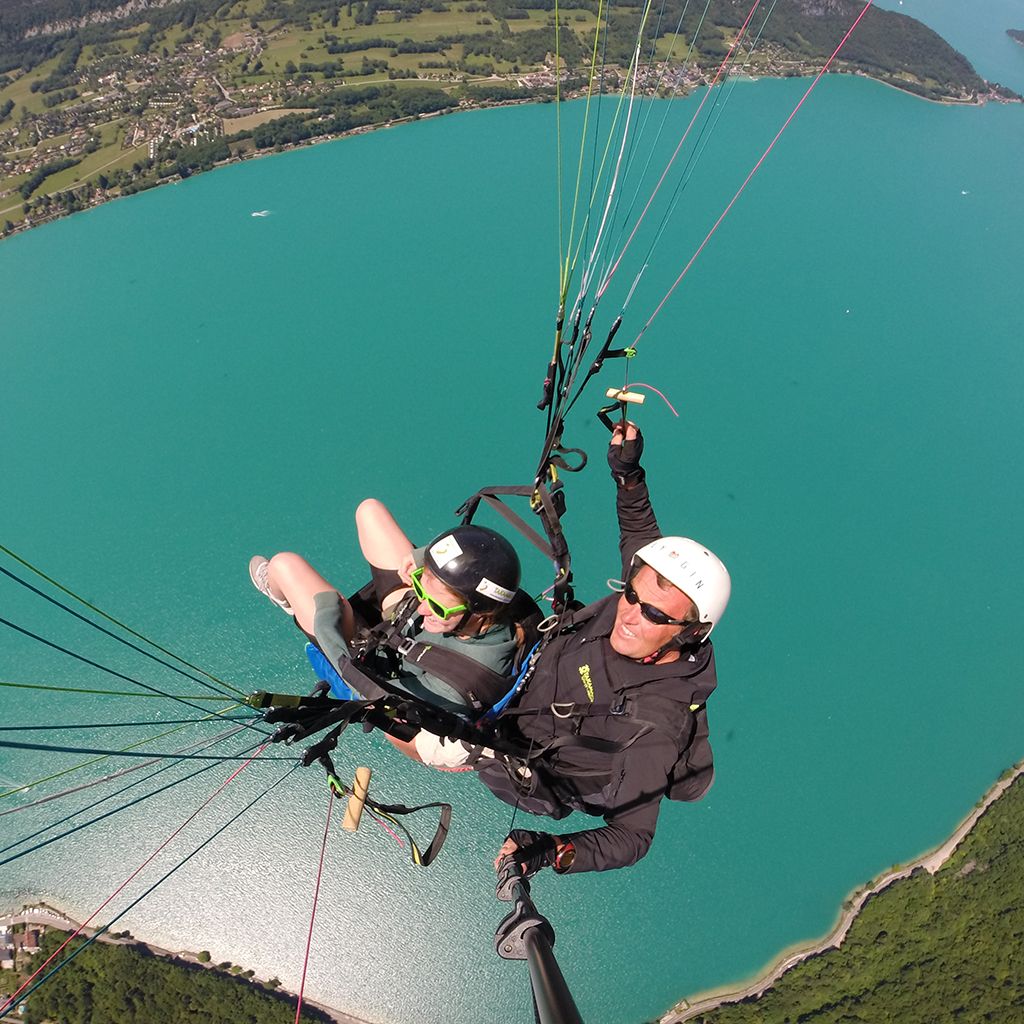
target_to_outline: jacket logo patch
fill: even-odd
[[[594,699],[594,689],[591,677],[591,673],[589,664],[584,664],[578,669],[581,680],[590,702],[593,703]]]

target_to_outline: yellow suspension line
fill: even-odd
[[[624,88],[620,92],[618,101],[604,149],[598,173],[590,199],[588,211],[588,219],[593,208],[594,202],[601,189],[600,184],[604,177],[606,166],[617,124],[622,112],[628,90]],[[626,80],[627,84],[633,78],[633,89],[635,89],[639,66],[640,52],[644,29],[649,16],[653,0],[647,0],[638,30],[637,41],[633,56],[627,69]],[[573,257],[573,267],[578,259],[582,239],[582,234]]]
[[[600,26],[602,14],[604,10],[604,0],[600,0],[597,15],[597,24],[592,52],[584,119],[580,142],[574,198],[568,245],[566,252],[566,266],[562,284],[563,288],[561,297],[563,304],[567,295],[575,260],[569,261],[569,251],[572,247],[575,230],[575,223],[582,180],[584,156],[585,157],[590,112],[593,95],[594,82],[596,77],[597,57],[600,40]]]
[[[81,597],[0,543],[1,551],[65,594],[137,638],[149,644],[155,649],[240,696],[244,695],[243,691],[182,658],[151,640]]]
[[[556,62],[555,66],[556,110],[556,164],[558,225],[559,277],[560,289],[563,275],[562,264],[563,201],[562,197],[563,183],[561,117],[560,104],[561,100],[560,77],[560,36],[561,26],[559,2],[555,0],[554,10],[555,14],[555,50]],[[557,356],[558,337],[556,331],[556,343],[555,352]]]

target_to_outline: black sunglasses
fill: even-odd
[[[694,623],[692,619],[678,619],[670,617],[667,613],[650,604],[641,601],[630,580],[625,584],[623,592],[627,603],[639,606],[642,616],[652,623],[659,625],[689,625]]]

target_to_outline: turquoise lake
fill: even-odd
[[[665,805],[652,853],[628,872],[538,879],[533,894],[558,933],[557,954],[587,1022],[646,1022],[683,996],[749,976],[787,945],[824,934],[855,885],[943,840],[1004,768],[1024,756],[1020,506],[1024,503],[1020,268],[1024,263],[1024,107],[931,105],[862,79],[824,80],[640,343],[630,376],[662,389],[681,413],[678,420],[655,397],[641,413],[651,486],[663,528],[701,538],[731,566],[735,598],[715,639],[721,684],[709,709],[718,779],[702,803]],[[452,523],[452,510],[479,485],[529,481],[544,428],[535,406],[549,353],[558,291],[553,106],[528,106],[450,116],[234,166],[31,231],[0,244],[0,352],[3,363],[0,541],[100,606],[242,689],[303,690],[313,681],[291,624],[248,584],[250,554],[299,549],[344,589],[364,582],[351,515],[361,497],[382,497],[418,539]],[[492,934],[506,907],[494,901],[491,861],[511,818],[472,778],[439,775],[400,761],[377,736],[346,735],[336,759],[343,773],[368,763],[380,800],[451,799],[456,821],[443,858],[422,872],[382,832],[332,833],[306,993],[373,1022],[531,1020],[526,967],[497,959]],[[319,768],[296,773],[117,924],[169,948],[204,948],[298,988],[327,795]],[[38,895],[81,916],[89,915],[229,773],[223,767],[0,869],[0,907]],[[807,87],[799,81],[739,82],[628,310],[619,340],[631,342]],[[622,381],[613,365],[579,404],[565,440],[590,452],[593,465],[568,481],[568,526],[581,596],[597,596],[617,567],[612,485],[604,470],[599,388]],[[3,577],[0,615],[124,673],[182,694],[203,691],[74,622]],[[3,726],[180,719],[183,708],[164,702],[2,689]],[[125,685],[10,630],[0,632],[0,680],[119,689]],[[252,767],[99,918],[116,913],[287,767],[276,762]],[[0,792],[77,763],[82,755],[0,750]],[[91,800],[89,793],[0,818],[3,848]],[[16,741],[122,747],[154,729],[0,733]],[[654,181],[698,102],[674,101],[650,171]],[[597,318],[605,332],[630,283],[617,278]],[[208,734],[204,725],[153,744],[165,751]],[[547,586],[543,560],[526,555],[531,586]],[[632,278],[647,248],[639,244],[621,278]],[[562,109],[570,136],[583,108]],[[34,797],[74,784],[74,776],[32,792]]]

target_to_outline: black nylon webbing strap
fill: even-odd
[[[463,517],[463,526],[471,523],[481,500],[485,502],[536,547],[548,558],[555,559],[555,552],[550,539],[546,540],[517,513],[502,501],[502,496],[524,497],[532,501],[538,489],[532,485],[527,486],[495,486],[483,488],[468,499],[457,509],[455,514]],[[546,522],[544,532],[548,532]],[[554,519],[557,525],[557,514]]]
[[[574,598],[569,547],[561,527],[560,517],[564,509],[564,496],[561,491],[561,484],[557,482],[550,486],[541,478],[536,484],[528,486],[489,487],[481,489],[456,510],[456,515],[463,515],[463,524],[470,524],[482,499],[555,564],[555,574],[553,607],[557,610],[570,607]],[[546,540],[517,513],[502,501],[502,496],[516,496],[528,498],[534,512],[540,517]]]
[[[574,735],[566,735],[559,737],[547,744],[537,747],[536,753],[537,759],[542,759],[554,751],[565,748],[590,750],[605,753],[618,753],[629,748],[642,736],[651,731],[651,726],[644,724],[627,740],[620,741],[608,740],[597,737]],[[607,767],[597,770],[601,773],[607,773]],[[572,772],[572,774],[587,774],[585,773]]]
[[[441,851],[450,830],[452,806],[444,802],[433,802],[411,807],[401,804],[383,804],[365,795],[364,804],[373,812],[387,818],[404,833],[410,844],[413,863],[423,867],[428,867]],[[308,767],[315,759],[324,767],[331,790],[335,797],[352,796],[354,792],[353,787],[347,786],[338,776],[330,753],[336,745],[338,736],[344,727],[339,727],[314,748],[309,748],[302,763]],[[438,826],[426,851],[422,852],[409,830],[394,818],[433,808],[439,808],[441,812]]]
[[[385,646],[401,655],[405,664],[414,664],[452,686],[477,711],[490,707],[508,692],[510,685],[510,678],[483,665],[474,659],[457,651],[391,633],[384,638]]]
[[[382,804],[367,798],[366,803],[372,810],[388,816],[397,815],[402,816],[433,808],[439,808],[441,812],[438,826],[432,839],[425,851],[420,851],[408,830],[403,828],[412,845],[413,861],[419,866],[428,867],[440,852],[449,834],[452,811],[451,804],[436,802],[410,807],[400,804]]]
[[[486,493],[480,496],[488,505],[527,539],[548,558],[554,559],[555,555],[549,542],[530,526],[516,513],[492,493]]]

